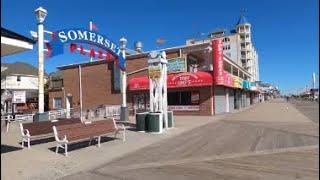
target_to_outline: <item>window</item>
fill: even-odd
[[[232,74],[236,76],[238,76],[238,69],[234,67],[233,66],[233,70]]]
[[[60,97],[55,97],[57,98],[53,98],[53,108],[56,109],[61,109],[62,107],[62,98]]]
[[[196,94],[199,94],[198,92],[196,93],[191,91],[182,91],[180,92],[168,92],[168,105],[195,105],[195,101],[198,105],[199,103],[199,102],[195,100],[197,98],[194,98],[192,101],[192,94],[196,97]],[[200,95],[197,95],[198,96]]]
[[[21,76],[17,76],[17,81],[20,82],[21,80]]]

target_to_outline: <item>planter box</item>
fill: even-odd
[[[147,131],[153,133],[162,133],[163,129],[163,120],[162,113],[149,113],[146,119]]]
[[[137,113],[136,116],[136,130],[139,131],[146,131],[146,121],[148,114],[148,112],[144,112],[142,113]]]

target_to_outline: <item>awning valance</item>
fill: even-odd
[[[206,72],[197,72],[193,73],[189,72],[183,72],[185,73],[168,74],[167,81],[167,87],[170,88],[177,88],[190,87],[211,86],[213,83],[213,79],[211,74]],[[145,90],[149,89],[149,80],[148,76],[142,76],[138,77],[135,77],[130,79],[128,85],[128,89],[131,90]]]

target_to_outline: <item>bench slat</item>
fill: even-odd
[[[81,122],[80,118],[75,118],[71,119],[68,119],[62,120],[55,122],[48,121],[40,122],[24,123],[23,126],[24,129],[28,129],[28,132],[29,130],[31,136],[39,135],[44,134],[53,133],[52,126],[56,126],[58,127],[62,125],[73,124],[80,124]]]
[[[99,136],[113,132],[117,131],[112,120],[101,120],[99,121],[95,121],[90,124],[71,124],[59,126],[57,128],[58,134],[61,139],[65,136],[66,136],[69,141],[73,141],[77,140],[86,139],[92,137]]]

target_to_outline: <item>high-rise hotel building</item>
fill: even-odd
[[[252,39],[252,35],[251,24],[247,21],[246,17],[242,15],[239,19],[234,29],[230,30],[221,29],[210,33],[207,38],[202,40],[188,39],[186,42],[187,45],[204,43],[205,42],[209,42],[213,39],[218,38],[223,38],[223,50],[224,54],[251,74],[250,78],[248,80],[252,82],[259,81],[259,71],[258,54],[253,44]]]

